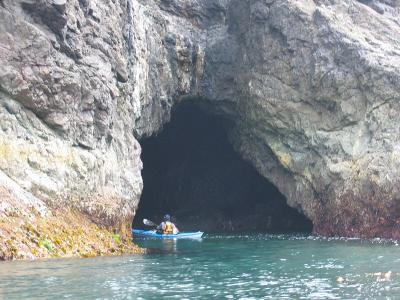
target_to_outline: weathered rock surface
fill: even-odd
[[[133,216],[142,190],[140,147],[137,139],[158,132],[169,119],[172,106],[186,99],[194,99],[208,111],[231,119],[235,125],[229,133],[232,146],[287,197],[288,204],[302,212],[313,221],[315,233],[400,237],[400,179],[399,114],[400,82],[400,12],[398,1],[312,0],[90,0],[1,0],[0,5],[0,154],[1,184],[13,193],[15,184],[26,194],[24,199],[38,199],[34,206],[51,208],[68,206],[87,214],[94,222],[112,227],[124,227]]]
[[[225,82],[232,80],[236,89],[229,92],[234,96],[225,98],[236,99],[237,127],[231,134],[231,141],[239,152],[254,164],[261,173],[272,181],[287,198],[289,204],[300,209],[314,222],[314,232],[326,234],[399,237],[399,149],[398,144],[399,126],[396,120],[399,111],[400,81],[400,49],[397,41],[400,37],[399,9],[379,4],[386,9],[383,15],[358,2],[352,1],[275,1],[269,8],[268,22],[261,26],[255,18],[241,23],[235,33],[243,31],[243,38],[237,38],[239,53],[234,60],[237,68],[232,74],[240,74],[238,78],[225,78]]]

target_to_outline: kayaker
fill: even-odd
[[[163,219],[165,220],[157,227],[157,231],[161,232],[163,234],[175,234],[179,233],[179,231],[175,224],[171,222],[171,218],[169,214],[166,214]]]

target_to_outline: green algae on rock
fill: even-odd
[[[0,212],[0,259],[30,259],[52,257],[90,257],[102,255],[116,255],[132,253],[143,253],[146,251],[133,244],[129,235],[115,235],[111,230],[93,223],[88,217],[79,212],[66,208],[64,209],[54,210],[47,216],[41,216],[32,210],[27,216],[26,211],[16,209]],[[9,192],[2,188],[0,190],[0,198],[3,203],[14,201]]]

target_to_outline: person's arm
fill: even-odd
[[[165,226],[164,222],[161,223],[161,224],[157,226],[156,230],[164,230]]]
[[[174,228],[177,234],[178,232],[179,234],[179,229],[177,228],[175,224],[173,224]]]

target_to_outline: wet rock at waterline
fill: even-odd
[[[129,0],[109,1],[1,0],[0,9],[0,182],[25,208],[20,212],[30,209],[43,219],[57,209],[69,208],[84,214],[97,225],[120,230],[128,226],[137,209],[143,187],[139,140],[158,133],[169,120],[172,108],[183,101],[192,100],[209,113],[230,120],[233,125],[227,129],[230,143],[239,155],[250,163],[286,197],[287,204],[313,221],[315,233],[332,235],[400,237],[399,169],[400,159],[398,113],[400,88],[399,1],[296,1],[292,0],[258,1],[254,0],[152,1]],[[10,206],[3,197],[0,208]]]

